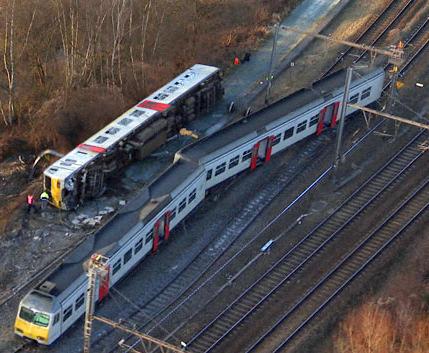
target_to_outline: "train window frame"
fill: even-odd
[[[299,123],[298,123],[296,131],[298,132],[296,133],[301,133],[301,132],[306,130],[307,128],[307,123],[308,121],[306,120],[304,121],[303,121]]]
[[[143,238],[141,238],[135,243],[134,248],[134,255],[138,253],[143,247]]]
[[[60,318],[60,313],[56,313],[58,314],[55,314],[53,321],[53,325],[52,323],[53,326],[57,324],[59,322]]]
[[[281,139],[281,133],[274,135],[274,139],[272,141],[271,145],[274,146],[280,143]]]
[[[353,94],[355,95],[351,96],[348,103],[353,104],[354,104],[358,103],[359,99],[360,93],[356,93],[358,94]]]
[[[362,91],[361,96],[361,100],[363,100],[367,98],[371,95],[371,91],[372,87],[370,87],[366,88],[366,89]]]
[[[178,206],[178,213],[180,213],[186,208],[187,202],[186,204],[187,199],[185,198],[183,199],[182,199]]]
[[[222,163],[217,166],[216,167],[214,175],[217,176],[225,172],[226,168],[226,162],[224,162]]]
[[[292,127],[288,128],[288,129],[284,131],[283,136],[283,140],[289,139],[289,138],[293,137],[294,133],[294,127]]]
[[[252,153],[253,153],[252,149],[250,149],[245,151],[244,150],[242,157],[242,162],[243,162],[252,158]]]
[[[213,173],[213,169],[211,169],[207,171],[206,177],[206,181],[210,180],[212,177]]]
[[[63,320],[61,321],[65,322],[66,321],[72,316],[73,312],[73,305],[70,305],[70,306],[63,310]]]
[[[127,250],[123,256],[123,263],[124,265],[130,261],[132,257],[132,248],[131,248]]]
[[[148,244],[153,238],[153,229],[151,229],[150,232],[148,232],[145,236],[145,244]]]
[[[116,274],[121,268],[122,264],[122,259],[117,260],[113,265],[112,268],[112,276]]]
[[[169,212],[171,212],[170,215],[170,221],[172,221],[176,216],[177,215],[176,208],[175,208],[171,211]]]
[[[314,116],[310,118],[309,123],[309,127],[313,126],[318,124],[320,118],[318,113],[317,115]]]
[[[230,169],[233,168],[238,165],[240,160],[240,156],[238,155],[234,157],[229,160],[228,168]]]
[[[196,189],[197,188],[193,189],[189,195],[188,200],[188,204],[189,204],[193,201],[195,200],[196,196]]]
[[[82,293],[76,300],[74,306],[74,310],[76,311],[84,304],[85,298],[85,293]]]

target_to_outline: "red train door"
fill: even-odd
[[[170,233],[170,217],[171,213],[172,212],[168,211],[154,224],[153,233],[153,241],[152,254],[156,253],[159,247],[159,243],[162,239],[162,241],[167,241],[169,237]]]
[[[275,137],[276,136],[270,136],[258,142],[253,146],[252,155],[250,166],[251,170],[255,169],[257,165],[258,161],[263,161],[267,162],[271,159],[272,147],[272,142],[274,141]]]
[[[320,111],[319,115],[319,119],[317,127],[316,134],[319,135],[328,127],[332,128],[336,126],[338,113],[340,102],[335,102],[325,107]]]

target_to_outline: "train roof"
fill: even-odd
[[[278,124],[277,120],[289,115],[288,120],[294,119],[297,115],[309,110],[313,109],[329,100],[334,96],[340,94],[345,81],[346,71],[342,70],[314,83],[311,88],[302,89],[240,120],[227,126],[211,135],[204,138],[184,148],[178,152],[179,158],[185,158],[199,163],[207,158],[214,158],[223,153],[225,149],[230,149],[232,144],[238,146],[247,141],[265,132]],[[385,72],[382,68],[365,68],[353,70],[358,78],[354,78],[352,84],[352,88],[360,85],[367,81]]]
[[[113,255],[132,236],[147,223],[172,200],[172,194],[181,191],[180,186],[187,185],[188,180],[194,178],[203,171],[203,169],[191,162],[182,160],[178,160],[157,178],[147,187],[141,190],[136,197],[131,200],[105,225],[97,232],[89,235],[82,243],[67,256],[57,270],[56,270],[45,280],[55,285],[54,289],[51,294],[58,296],[66,290],[70,284],[77,280],[80,276],[84,276],[84,265],[91,255],[97,252],[109,256]]]

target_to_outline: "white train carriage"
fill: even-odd
[[[141,159],[148,155],[165,142],[168,136],[175,134],[184,123],[193,120],[201,114],[207,112],[223,94],[220,70],[215,67],[197,64],[192,67],[139,103],[53,164],[44,171],[44,188],[49,194],[51,203],[56,207],[67,210],[75,208],[87,198],[96,197],[103,193],[105,186],[105,178],[129,161],[136,158]]]
[[[98,285],[97,300],[103,300],[110,287],[123,277],[150,252],[156,252],[161,242],[169,239],[171,230],[204,200],[206,192],[213,186],[246,169],[254,169],[259,164],[268,162],[272,155],[311,134],[319,134],[325,129],[335,126],[340,102],[342,98],[345,72],[339,72],[313,85],[312,90],[302,90],[185,148],[176,154],[175,162],[160,176],[119,212],[117,216],[73,251],[59,268],[41,284],[27,294],[20,303],[15,323],[15,333],[35,340],[42,344],[51,344],[84,313],[84,304],[87,281],[84,266],[92,254],[100,253],[108,257],[109,274]],[[361,105],[367,105],[377,100],[382,92],[384,73],[382,69],[356,70],[360,77],[352,82],[350,100]],[[354,110],[348,109],[347,115]]]

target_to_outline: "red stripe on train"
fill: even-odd
[[[156,102],[154,101],[146,100],[141,103],[137,105],[137,107],[150,109],[153,110],[160,112],[162,112],[168,109],[171,105],[163,103]]]
[[[105,153],[106,151],[106,149],[101,147],[94,146],[86,144],[79,144],[78,147],[83,149],[86,150],[98,153]]]

